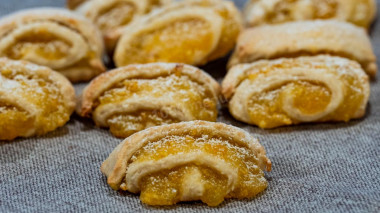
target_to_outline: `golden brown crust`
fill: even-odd
[[[321,54],[327,54],[345,57],[360,63],[363,68],[371,77],[375,76],[377,71],[376,58],[372,49],[370,39],[364,30],[351,24],[337,21],[301,21],[276,25],[256,27],[245,31],[240,35],[236,49],[229,62],[229,68],[236,64],[253,62],[262,59],[274,59],[283,57],[290,58],[300,56],[311,56]]]
[[[152,64],[140,65],[131,65],[113,70],[102,74],[95,79],[84,89],[81,100],[81,104],[78,108],[78,113],[82,116],[86,117],[90,116],[93,109],[94,102],[100,95],[113,86],[113,85],[126,79],[141,78],[153,78],[179,72],[183,75],[186,75],[196,82],[198,82],[210,90],[214,96],[215,99],[217,100],[220,89],[220,85],[211,77],[207,74],[196,68],[191,66],[182,64],[166,63],[150,63]]]
[[[35,76],[39,79],[42,79],[56,86],[63,100],[60,103],[64,106],[62,106],[68,114],[64,116],[67,120],[59,123],[63,124],[69,120],[70,116],[74,110],[76,103],[75,92],[73,87],[71,83],[63,75],[59,73],[54,71],[47,67],[41,66],[25,61],[19,60],[17,61],[6,58],[0,58],[0,70],[8,72],[15,72],[19,74],[24,74],[28,76]],[[41,108],[33,109],[37,106],[34,104],[29,104],[30,101],[22,97],[17,95],[17,93],[11,93],[13,92],[18,88],[17,83],[4,79],[0,76],[0,81],[4,81],[4,84],[10,85],[10,88],[6,86],[2,89],[1,86],[5,86],[0,84],[0,96],[5,96],[1,98],[4,104],[8,104],[16,106],[25,111],[28,112],[30,117],[38,120],[38,117],[45,116],[47,115],[41,115]],[[25,136],[21,132],[19,136],[26,137],[32,136],[37,134],[42,131],[39,128],[45,124],[39,124],[36,120],[33,127]],[[55,128],[49,128],[54,129],[60,126],[56,126]],[[12,96],[8,96],[10,93]]]
[[[0,37],[1,47],[6,49],[10,45],[9,42],[18,42],[16,37],[10,38],[9,34],[21,37],[29,34],[35,29],[49,33],[55,34],[56,37],[66,42],[70,42],[73,46],[65,52],[67,58],[56,60],[43,58],[36,54],[29,54],[23,57],[35,63],[40,62],[44,65],[51,67],[60,72],[65,73],[69,80],[75,82],[88,80],[100,73],[106,71],[102,61],[102,57],[104,49],[100,33],[93,24],[81,16],[73,13],[67,10],[54,8],[39,8],[35,9],[24,10],[14,13],[2,18],[0,22]],[[83,62],[89,64],[84,67],[80,64]],[[0,52],[1,56],[7,56],[4,52]],[[89,73],[82,76],[80,72]]]
[[[245,21],[248,26],[256,26],[264,24],[272,24],[295,21],[317,19],[333,19],[350,22],[360,27],[368,28],[376,16],[376,0],[294,0],[291,1],[287,0],[249,0],[244,8],[244,17]]]
[[[147,144],[158,140],[166,136],[173,135],[184,135],[201,136],[206,134],[210,137],[227,138],[231,143],[235,143],[241,146],[249,148],[255,154],[259,161],[259,166],[264,170],[271,171],[271,162],[267,157],[264,147],[256,139],[246,132],[238,128],[221,123],[217,123],[202,121],[191,121],[189,122],[185,122],[154,127],[141,131],[124,140],[121,144],[119,144],[102,165],[100,170],[108,177],[107,182],[114,190],[118,190],[125,176],[127,169],[129,160],[135,152]]]
[[[115,51],[114,60],[117,66],[124,66],[129,64],[138,63],[158,62],[156,53],[148,52],[149,58],[138,62],[132,61],[128,55],[129,51],[141,51],[132,49],[133,41],[136,37],[142,37],[142,34],[152,32],[165,27],[172,22],[191,19],[197,20],[201,20],[209,25],[208,29],[212,35],[208,44],[212,44],[201,50],[197,50],[197,54],[191,55],[185,59],[189,61],[165,61],[166,58],[161,60],[168,62],[172,62],[185,63],[193,65],[201,65],[226,55],[234,46],[238,35],[242,27],[242,21],[239,12],[232,2],[227,1],[209,0],[192,0],[190,1],[176,2],[153,12],[142,18],[137,20],[126,28],[118,43]],[[183,50],[182,54],[186,54],[186,50]]]
[[[325,86],[331,94],[331,98],[328,105],[322,110],[315,113],[304,113],[294,106],[293,95],[281,96],[281,116],[286,117],[287,126],[293,123],[306,122],[337,121],[359,118],[364,116],[370,93],[368,76],[363,71],[358,63],[344,58],[321,55],[322,56],[304,57],[300,57],[292,59],[262,60],[249,64],[243,64],[237,65],[230,69],[222,84],[222,93],[229,102],[229,108],[231,113],[236,119],[250,124],[254,124],[264,128],[271,128],[280,126],[285,124],[270,124],[262,119],[252,119],[249,110],[249,99],[257,94],[267,94],[259,99],[269,99],[277,96],[271,95],[270,91],[276,90],[294,82],[300,82],[304,81],[315,82]],[[352,99],[358,105],[353,108],[357,111],[346,112],[343,118],[341,117],[332,116],[346,107]],[[364,97],[359,100],[353,99],[357,94]],[[265,115],[275,117],[275,113],[279,114],[279,110],[275,110],[271,115]],[[352,91],[348,97],[347,91]],[[263,107],[261,112],[266,112]],[[274,103],[279,100],[273,100]]]

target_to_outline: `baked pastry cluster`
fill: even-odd
[[[0,140],[12,140],[17,137],[28,137],[38,135],[42,135],[64,125],[69,120],[71,115],[75,108],[75,94],[74,89],[70,82],[63,76],[47,67],[37,65],[24,61],[16,61],[5,58],[0,58]]]
[[[215,206],[219,204],[226,198],[251,198],[266,189],[268,183],[264,177],[263,170],[271,171],[271,162],[267,157],[264,149],[258,141],[248,133],[235,127],[220,123],[201,121],[186,122],[150,128],[139,132],[126,139],[115,149],[101,166],[101,170],[107,177],[108,184],[115,190],[122,190],[140,194],[142,202],[151,205],[171,205],[181,201],[189,201],[200,200],[210,206]]]
[[[102,61],[103,43],[98,29],[89,21],[83,17],[75,14],[63,9],[49,8],[38,8],[36,9],[25,10],[3,17],[0,21],[0,56],[10,58],[16,60],[26,60],[40,65],[47,66],[61,73],[73,82],[87,81],[106,70]]]
[[[124,28],[134,20],[148,13],[154,9],[168,4],[172,2],[171,0],[79,0],[68,0],[67,5],[69,8],[74,10],[86,16],[90,20],[97,25],[97,26],[101,31],[103,35],[104,41],[108,52],[112,53],[115,47],[118,40],[123,32]]]
[[[108,183],[113,189],[139,193],[142,202],[151,205],[172,205],[182,201],[201,201],[211,206],[219,205],[226,198],[251,198],[267,188],[264,171],[271,171],[271,163],[259,141],[244,130],[217,122],[220,95],[224,96],[233,117],[240,121],[264,128],[271,128],[308,122],[348,121],[364,116],[370,93],[369,79],[375,77],[377,72],[376,57],[365,29],[371,24],[375,13],[375,2],[370,0],[250,0],[244,14],[246,21],[252,28],[243,30],[243,23],[239,11],[230,0],[68,0],[67,5],[71,10],[44,8],[20,11],[0,19],[0,56],[8,58],[0,58],[0,140],[42,135],[64,125],[69,119],[75,107],[80,116],[92,119],[97,126],[110,129],[112,134],[126,139],[115,149],[101,166],[101,170],[107,177]],[[197,67],[226,55],[235,47],[228,64],[229,70],[221,86],[210,75]],[[69,81],[91,81],[76,101],[73,88]],[[106,49],[118,68],[105,73],[102,57]]]
[[[200,69],[188,65],[169,63],[153,63],[144,65],[131,65],[110,71],[99,76],[90,83],[84,90],[82,97],[81,103],[78,108],[79,115],[86,117],[92,117],[96,124],[101,127],[109,127],[111,131],[115,136],[124,138],[129,136],[134,133],[149,127],[183,121],[199,120],[216,121],[218,108],[218,98],[220,91],[219,84],[211,77]]]
[[[368,28],[376,16],[376,0],[249,0],[246,5],[244,11],[244,17],[245,21],[248,26],[256,26],[266,24],[275,24],[294,21],[320,19],[333,19],[350,22],[361,27]]]

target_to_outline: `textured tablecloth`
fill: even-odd
[[[180,204],[173,207],[163,208],[150,207],[141,203],[137,195],[113,191],[106,183],[106,179],[99,170],[101,163],[121,140],[113,137],[107,130],[96,128],[91,121],[81,119],[74,115],[66,126],[41,138],[21,139],[11,142],[0,142],[0,212],[117,212],[160,211],[165,210],[183,212],[349,212],[380,212],[380,83],[376,81],[371,83],[371,96],[366,118],[348,123],[308,125],[280,128],[273,130],[261,130],[233,120],[226,109],[221,111],[219,121],[231,124],[245,129],[260,139],[273,163],[273,171],[266,174],[269,184],[268,189],[258,197],[248,200],[228,200],[216,209],[199,202]],[[0,0],[0,14],[3,15],[19,9],[40,6],[64,6],[64,0]],[[221,80],[225,73],[225,59],[207,65],[204,69],[210,72],[216,79]],[[380,27],[378,23],[371,34],[376,53],[380,58]],[[78,94],[84,85],[76,85]],[[245,1],[238,1],[237,5],[242,6]]]

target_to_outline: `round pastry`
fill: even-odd
[[[226,198],[251,198],[266,189],[267,183],[262,170],[271,171],[271,161],[267,158],[264,147],[253,137],[243,130],[226,124],[200,121],[192,121],[153,127],[137,133],[131,136],[118,145],[101,167],[101,171],[106,175],[108,184],[115,190],[122,190],[140,194],[141,201],[149,205],[172,205],[178,202],[200,200],[210,206],[217,206]]]
[[[231,99],[229,103],[229,109],[232,115],[238,120],[251,124],[257,125],[262,128],[271,128],[305,122],[348,121],[355,118],[360,118],[364,115],[370,92],[369,81],[367,76],[358,63],[344,58],[327,56],[315,56],[313,57],[301,57],[292,59],[264,60],[249,64],[243,64],[235,66],[229,71],[222,84],[222,93],[227,99]]]
[[[0,58],[0,140],[11,140],[17,137],[26,137],[42,135],[64,125],[69,119],[75,107],[75,94],[74,89],[70,82],[62,75],[46,67],[37,65],[24,61],[15,61],[5,58]]]
[[[41,65],[47,66],[63,74],[70,80],[74,82],[81,81],[86,81],[106,70],[101,59],[104,48],[100,34],[94,25],[82,17],[64,9],[48,8],[39,8],[20,11],[5,17],[0,20],[0,56],[5,56],[9,58],[18,60],[23,59]]]
[[[137,20],[126,28],[122,36],[117,45],[114,57],[114,61],[118,67],[136,63],[165,62],[175,62],[196,65],[201,65],[213,60],[224,56],[234,47],[237,37],[242,27],[239,13],[233,2],[216,0],[193,0],[173,3],[142,18]]]
[[[124,67],[102,74],[91,82],[85,89],[82,95],[82,102],[78,109],[78,113],[84,117],[92,117],[96,124],[101,127],[109,127],[112,133],[118,137],[127,137],[136,132],[152,126],[178,122],[182,121],[199,120],[216,121],[217,115],[218,95],[220,91],[219,85],[214,79],[204,72],[197,68],[187,65],[179,64],[157,63],[142,65],[132,65]]]
[[[229,62],[229,67],[242,63],[248,63],[263,59],[275,59],[285,57],[289,58],[300,56],[312,56],[322,54],[327,54],[335,56],[339,56],[354,60],[360,63],[363,69],[373,78],[377,73],[376,57],[373,52],[370,40],[367,34],[364,30],[349,23],[330,20],[326,21],[304,21],[274,25],[269,25],[257,27],[245,30],[239,37],[237,46]]]
[[[79,5],[80,6],[75,10],[83,14],[99,27],[102,32],[106,47],[109,53],[112,53],[115,47],[118,40],[122,33],[124,28],[132,21],[142,15],[151,11],[151,9],[156,7],[160,7],[167,4],[171,2],[171,0],[91,0]],[[72,2],[73,5],[75,1],[69,1],[68,3]]]
[[[246,5],[244,11],[244,17],[245,21],[248,26],[255,26],[265,24],[273,24],[300,20],[321,19],[335,19],[350,22],[360,27],[368,28],[376,16],[376,0],[249,0]]]

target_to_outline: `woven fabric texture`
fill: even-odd
[[[0,142],[0,212],[129,212],[152,211],[189,212],[352,212],[380,212],[380,83],[376,80],[371,83],[371,96],[366,118],[348,123],[332,124],[316,124],[265,130],[243,124],[233,119],[225,108],[220,113],[219,121],[240,127],[250,132],[260,139],[273,163],[273,171],[266,174],[270,186],[265,192],[253,199],[245,200],[228,200],[215,209],[199,202],[185,203],[170,207],[160,208],[150,207],[141,203],[137,195],[114,191],[106,184],[106,179],[101,173],[99,168],[102,163],[121,140],[113,137],[107,130],[96,128],[90,120],[84,120],[74,115],[67,125],[41,138],[19,139],[12,142]],[[64,0],[0,0],[0,14],[4,15],[20,9],[41,6],[64,6]],[[220,81],[225,74],[226,58],[202,67]],[[380,23],[378,22],[372,31],[371,35],[377,56],[380,56]],[[85,84],[76,85],[78,94]],[[242,6],[245,1],[237,1],[237,6]]]

